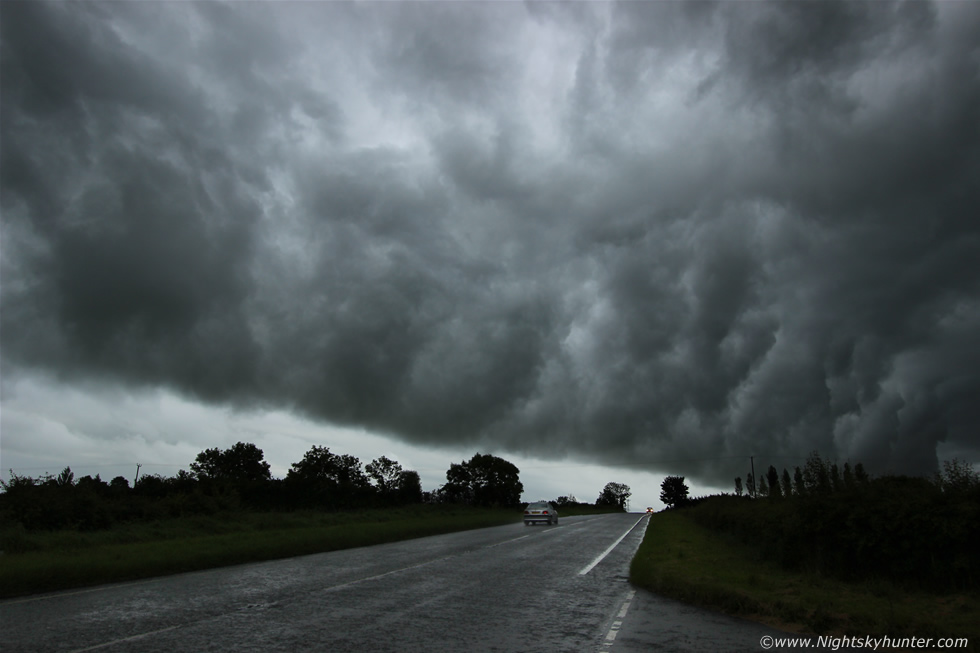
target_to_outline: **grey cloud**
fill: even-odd
[[[414,3],[400,3],[382,16],[384,28],[375,59],[384,79],[386,93],[399,89],[414,103],[444,107],[447,101],[471,106],[490,103],[493,107],[509,98],[499,96],[506,85],[508,76],[517,70],[520,64],[517,54],[506,47],[513,28],[519,27],[525,14],[520,6],[496,7],[489,3],[478,3],[467,6],[448,3],[433,8]]]
[[[530,454],[553,451],[598,462],[659,468],[726,485],[750,454],[791,461],[814,450],[884,471],[926,472],[935,467],[938,445],[976,458],[980,307],[978,204],[980,57],[968,32],[980,11],[922,3],[513,5],[150,5],[7,3],[2,6],[3,359],[5,372],[34,369],[128,385],[164,386],[211,403],[289,408],[325,421],[357,425],[425,444],[462,443]],[[553,57],[534,77],[524,74],[534,46]]]

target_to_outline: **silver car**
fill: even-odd
[[[531,502],[524,510],[524,525],[529,526],[535,523],[558,524],[558,513],[556,508],[548,501]]]

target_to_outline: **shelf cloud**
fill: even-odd
[[[707,482],[731,482],[719,459],[756,454],[799,458],[812,451],[884,472],[932,473],[941,447],[975,463],[980,457],[980,7],[967,3],[113,3],[13,2],[2,4],[0,179],[2,183],[2,363],[5,377],[38,372],[69,383],[96,381],[123,389],[167,388],[208,406],[283,409],[324,423],[354,426],[420,445],[456,445],[625,466],[675,461],[671,468]]]

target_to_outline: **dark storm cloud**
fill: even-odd
[[[873,469],[923,473],[935,468],[938,444],[976,460],[980,385],[980,224],[975,218],[980,174],[980,12],[970,5],[914,3],[334,4],[17,3],[2,5],[3,354],[5,370],[47,370],[65,377],[169,388],[213,403],[287,407],[327,421],[360,425],[420,443],[461,443],[531,454],[553,451],[614,464],[685,460],[656,467],[724,483],[749,454],[790,461],[818,448],[827,458],[861,460]]]

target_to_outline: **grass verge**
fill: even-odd
[[[122,526],[106,531],[88,533],[70,532],[30,533],[15,530],[3,533],[4,554],[0,556],[0,598],[4,598],[163,575],[377,544],[471,529],[519,522],[522,516],[518,511],[436,506],[414,506],[404,509],[351,513],[241,513],[196,517]]]
[[[970,637],[972,642],[980,641],[980,598],[974,594],[941,595],[911,592],[886,582],[847,583],[805,573],[790,572],[759,558],[749,547],[699,526],[678,510],[654,514],[631,566],[631,581],[636,585],[669,597],[751,619],[791,632],[851,636],[928,637]]]

